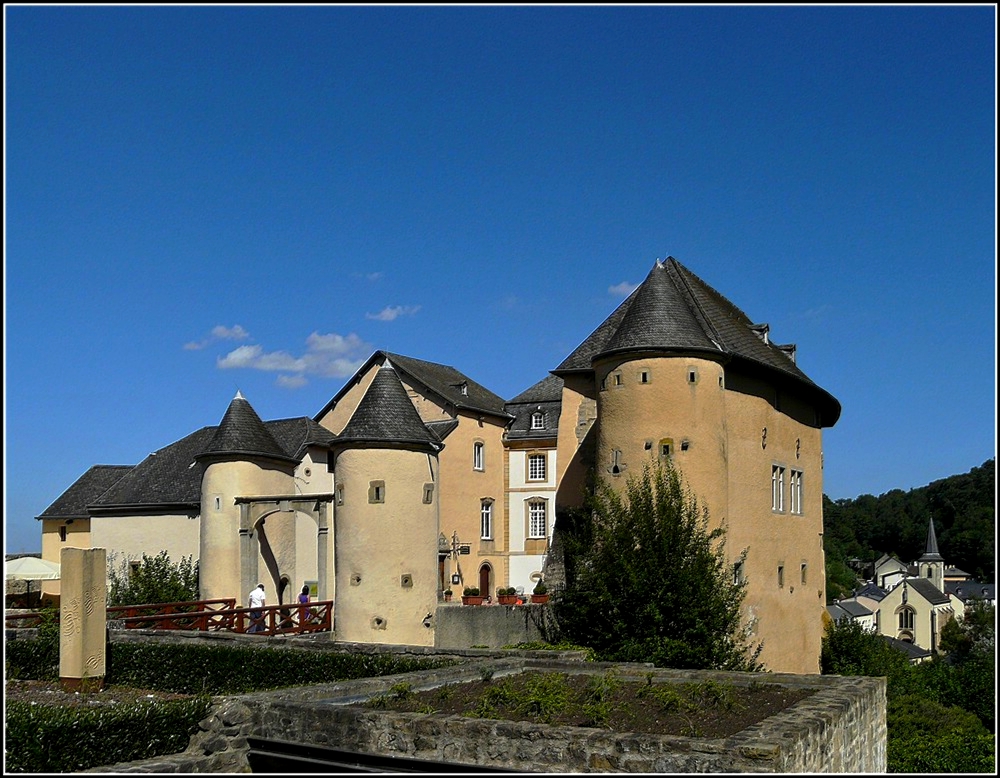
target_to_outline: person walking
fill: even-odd
[[[248,603],[250,610],[251,625],[248,632],[253,633],[263,631],[263,626],[261,622],[263,613],[262,609],[266,604],[265,588],[263,583],[259,583],[256,588],[252,590],[248,596]]]
[[[307,607],[300,607],[299,612],[299,624],[303,625],[311,621],[313,616],[311,610]],[[309,589],[309,585],[303,585],[302,589],[298,597],[299,606],[306,606],[310,602]]]

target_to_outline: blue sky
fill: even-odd
[[[675,257],[783,341],[798,344],[798,366],[844,405],[840,422],[824,432],[825,493],[836,499],[917,487],[982,464],[996,450],[996,17],[994,7],[9,7],[5,12],[5,528],[7,553],[40,550],[39,514],[93,464],[129,464],[203,426],[217,424],[239,388],[264,419],[315,415],[376,348],[452,365],[507,399],[541,379],[603,321],[660,258]]]

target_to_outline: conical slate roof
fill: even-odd
[[[377,372],[369,388],[342,432],[337,437],[336,444],[355,442],[417,446],[436,450],[441,447],[436,438],[422,421],[393,367],[387,362]]]
[[[257,457],[295,461],[284,449],[241,393],[237,392],[236,396],[231,402],[223,418],[208,445],[196,456],[199,458],[225,456]]]
[[[939,552],[938,544],[934,527],[933,518],[930,517],[924,555],[919,558],[918,562],[932,562],[943,561],[943,557]]]
[[[823,426],[831,426],[839,417],[841,408],[838,401],[810,380],[797,366],[785,348],[772,344],[759,336],[751,319],[731,302],[670,256],[665,262],[657,262],[641,285],[579,346],[552,372],[557,375],[592,371],[594,360],[618,354],[645,352],[701,353],[725,362],[742,362],[747,367],[764,370],[780,381],[790,381],[806,391],[820,412]]]

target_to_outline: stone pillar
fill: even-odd
[[[60,671],[60,680],[64,690],[98,690],[103,686],[106,667],[106,636],[107,572],[106,548],[82,549],[64,548],[61,553]]]

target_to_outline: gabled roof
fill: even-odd
[[[179,440],[150,454],[100,497],[92,502],[90,507],[97,511],[111,509],[116,506],[186,505],[193,506],[200,504],[203,469],[196,464],[196,458],[210,442],[217,431],[217,427],[204,427]]]
[[[741,363],[745,368],[765,371],[774,380],[791,383],[809,396],[817,409],[823,426],[832,426],[839,417],[841,409],[838,401],[810,380],[797,366],[789,354],[794,349],[771,343],[757,333],[763,330],[727,299],[670,256],[665,262],[657,262],[645,280],[605,321],[553,371],[556,375],[591,371],[595,359],[627,352],[667,352],[703,354],[718,361]]]
[[[433,434],[422,421],[392,365],[386,362],[377,372],[370,386],[347,424],[337,438],[337,444],[366,443],[417,446],[437,450],[440,446],[437,436]]]
[[[861,596],[877,601],[880,601],[886,597],[888,592],[874,583],[869,581],[861,588],[854,593],[855,598]]]
[[[72,517],[137,509],[145,511],[164,510],[199,510],[203,470],[198,461],[201,456],[259,456],[291,462],[299,462],[308,446],[327,448],[337,437],[309,418],[303,417],[261,422],[252,408],[234,407],[232,403],[221,425],[202,428],[156,451],[134,466],[95,466],[79,479],[38,518],[57,518],[63,515],[54,511],[74,510]],[[246,454],[241,451],[244,446],[258,451]],[[111,482],[104,487],[102,478]]]
[[[508,427],[506,434],[509,440],[532,440],[551,439],[557,436],[561,405],[562,392],[564,381],[559,376],[549,375],[506,403],[505,409],[513,418]],[[532,425],[532,418],[537,413],[542,413],[543,427],[535,430]]]
[[[400,377],[422,386],[438,398],[458,409],[497,416],[506,419],[510,416],[504,412],[504,400],[453,367],[380,350],[373,353],[355,374],[313,418],[319,421],[355,385],[358,377],[366,373],[374,366],[390,361]]]
[[[905,578],[903,583],[913,590],[917,592],[932,605],[948,604],[948,597],[928,580],[924,578]]]
[[[845,599],[837,601],[837,604],[853,618],[857,618],[872,615],[872,611],[861,603],[854,599]]]
[[[222,457],[234,457],[263,458],[294,461],[277,440],[242,394],[237,392],[212,438],[201,452],[197,454],[197,458]]]
[[[885,635],[880,635],[890,646],[906,655],[908,659],[912,662],[928,658],[932,655],[932,652],[908,641],[904,641]]]
[[[36,518],[41,519],[56,519],[85,518],[89,516],[87,506],[94,502],[117,482],[134,469],[135,465],[95,465],[88,470]]]
[[[945,592],[953,595],[963,602],[967,602],[971,599],[981,599],[989,601],[995,600],[995,584],[990,583],[986,584],[982,584],[972,581],[954,581],[945,583]]]
[[[526,403],[561,402],[564,381],[561,377],[554,375],[548,375],[507,402],[507,406]]]

